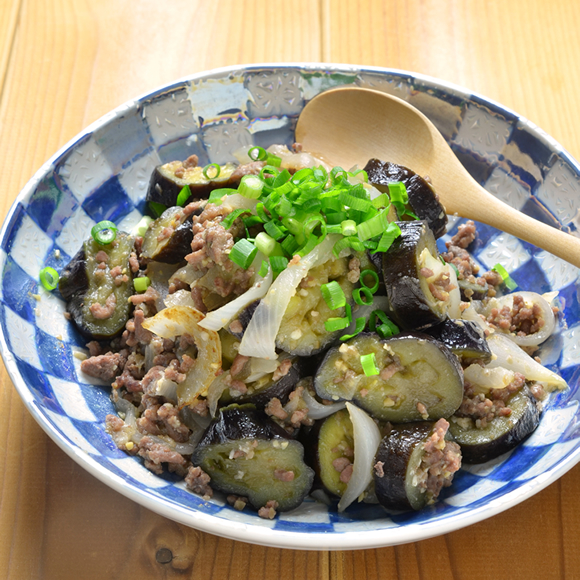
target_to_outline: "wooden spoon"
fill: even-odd
[[[307,104],[300,115],[296,129],[296,139],[308,151],[321,153],[335,164],[347,169],[357,164],[362,167],[372,157],[406,166],[422,176],[428,176],[448,213],[480,221],[535,245],[575,265],[580,268],[580,239],[538,221],[512,208],[489,193],[470,176],[431,121],[418,110],[399,98],[377,91],[353,87],[345,87],[321,93]]]

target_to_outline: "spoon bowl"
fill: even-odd
[[[575,265],[580,268],[580,239],[536,220],[507,205],[488,192],[471,177],[432,122],[417,109],[401,99],[382,92],[354,87],[344,87],[322,93],[307,104],[300,115],[296,129],[296,138],[306,150],[322,154],[334,164],[347,168],[365,163],[373,157],[406,166],[422,176],[428,176],[448,214],[453,214],[485,223],[535,245]]]

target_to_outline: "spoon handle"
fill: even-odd
[[[543,223],[524,214],[501,201],[476,183],[468,175],[469,187],[462,188],[465,193],[462,200],[456,198],[448,211],[465,218],[474,218],[479,221],[485,223],[527,242],[541,247],[552,254],[580,268],[580,238]],[[463,177],[456,176],[460,182]],[[474,191],[475,185],[479,191]],[[460,184],[454,186],[460,188]]]

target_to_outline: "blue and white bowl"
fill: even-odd
[[[48,265],[60,270],[75,253],[96,222],[108,218],[127,231],[141,219],[150,172],[160,163],[197,154],[201,164],[227,162],[241,145],[292,144],[295,123],[305,103],[324,90],[348,84],[380,90],[407,100],[430,117],[472,174],[486,189],[528,215],[576,234],[580,223],[580,167],[560,145],[528,121],[496,103],[441,81],[397,70],[324,64],[271,64],[221,69],[187,78],[122,105],[86,129],[50,159],[23,189],[8,215],[0,235],[0,296],[1,350],[7,369],[20,395],[37,422],[66,453],[104,483],[146,507],[176,521],[215,534],[264,545],[308,549],[348,549],[376,547],[414,541],[453,531],[498,513],[532,496],[562,475],[580,460],[578,396],[580,373],[579,270],[530,244],[480,224],[475,258],[486,269],[501,261],[522,289],[559,292],[565,323],[541,350],[542,361],[569,381],[570,389],[551,396],[536,432],[514,451],[486,464],[463,468],[435,506],[417,513],[389,513],[377,506],[361,504],[342,513],[309,499],[293,512],[280,514],[273,521],[261,519],[251,511],[238,512],[219,500],[203,501],[170,476],[155,476],[138,460],[118,450],[104,429],[105,416],[115,411],[109,399],[109,389],[79,372],[79,354],[84,352],[84,341],[64,317],[65,305],[57,292],[47,293],[38,282],[39,270]],[[459,222],[451,220],[449,234],[453,234]]]

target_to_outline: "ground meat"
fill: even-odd
[[[374,465],[374,469],[377,476],[381,478],[384,477],[384,462],[380,461],[379,461]]]
[[[473,420],[476,428],[485,428],[495,417],[502,416],[510,416],[511,410],[506,404],[507,400],[515,393],[519,391],[525,384],[525,376],[519,373],[515,373],[513,381],[503,389],[492,389],[489,393],[487,397],[482,393],[478,393],[473,385],[466,381],[464,391],[464,397],[461,405],[456,415],[460,417],[467,417]]]
[[[360,274],[361,272],[360,268],[361,264],[360,259],[354,257],[348,262],[348,267],[349,271],[347,277],[348,281],[354,284],[358,282],[360,278]]]
[[[278,366],[275,370],[272,376],[272,382],[276,382],[282,378],[282,377],[287,375],[289,371],[292,366],[292,359],[284,359]]]
[[[435,299],[444,302],[449,300],[449,292],[457,287],[451,282],[450,277],[445,273],[443,272],[433,280],[429,282],[428,286],[431,293]]]
[[[379,375],[380,379],[384,381],[388,381],[393,375],[400,371],[404,370],[404,366],[400,364],[400,360],[396,360],[388,365],[383,369],[381,371]]]
[[[333,460],[332,464],[335,470],[340,473],[347,467],[352,464],[352,463],[349,458],[342,456],[344,457],[339,457]]]
[[[490,314],[487,318],[488,323],[510,333],[515,333],[520,336],[524,336],[538,332],[544,326],[545,321],[542,315],[542,309],[537,303],[533,303],[531,308],[526,305],[523,297],[516,293],[513,297],[513,307],[505,306],[500,309],[496,308],[492,308]]]
[[[293,481],[295,477],[295,473],[292,471],[288,471],[281,469],[276,469],[274,472],[274,477],[279,480],[284,482],[288,482]]]
[[[103,320],[107,319],[111,317],[115,311],[117,302],[116,295],[112,292],[106,299],[105,305],[101,305],[100,303],[96,302],[90,305],[89,309],[94,318],[98,320]]]
[[[156,441],[152,438],[148,436],[143,436],[138,445],[138,455],[144,458],[144,462],[146,467],[155,473],[161,474],[163,470],[161,464],[164,463],[182,465],[186,462],[185,458],[180,454],[172,449],[167,445]]]
[[[279,503],[274,500],[269,500],[263,507],[258,510],[259,517],[266,519],[273,519],[276,514],[276,509]]]
[[[197,466],[190,466],[187,474],[185,478],[185,482],[188,489],[197,494],[201,495],[205,499],[210,499],[213,495],[213,491],[209,484],[211,480],[210,476]]]
[[[232,495],[228,495],[226,499],[229,505],[233,506],[235,510],[241,511],[245,508],[248,502],[248,498],[242,496]]]
[[[476,234],[476,228],[474,222],[471,220],[469,220],[464,224],[459,225],[457,233],[451,238],[450,244],[461,248],[465,249],[475,240]]]
[[[236,319],[230,323],[229,328],[230,332],[234,333],[235,334],[242,333],[244,329],[241,323],[238,319]]]
[[[86,345],[89,351],[89,354],[91,357],[103,354],[101,346],[98,341],[91,341]]]
[[[429,498],[428,503],[434,503],[442,488],[451,485],[454,473],[461,467],[461,454],[459,445],[454,442],[444,440],[450,424],[444,419],[439,419],[435,425],[432,433],[423,445],[424,453],[420,464],[415,475],[416,484],[426,492]]]
[[[90,376],[100,379],[107,382],[111,382],[117,376],[121,374],[127,359],[126,351],[116,353],[110,352],[105,354],[90,357],[81,362],[81,371]]]
[[[250,360],[250,357],[241,354],[237,354],[233,361],[230,369],[230,373],[231,377],[235,378],[239,375],[241,375],[246,367]]]
[[[200,287],[194,285],[191,289],[191,296],[194,306],[197,310],[203,314],[207,313],[207,308],[203,299],[204,294],[204,290]]]
[[[266,414],[270,416],[275,417],[283,421],[288,417],[288,413],[284,409],[281,402],[278,398],[273,398],[265,405],[265,410]]]
[[[163,377],[165,371],[165,367],[158,365],[149,369],[143,379],[141,383],[142,387],[144,393],[150,395],[155,396],[156,392],[156,385],[157,381]]]
[[[262,169],[266,163],[265,161],[255,161],[249,163],[238,166],[231,175],[230,179],[234,180],[239,179],[245,175],[259,175]]]
[[[159,294],[153,286],[149,286],[144,294],[135,294],[130,297],[131,302],[135,305],[146,303],[153,304],[159,299]]]

